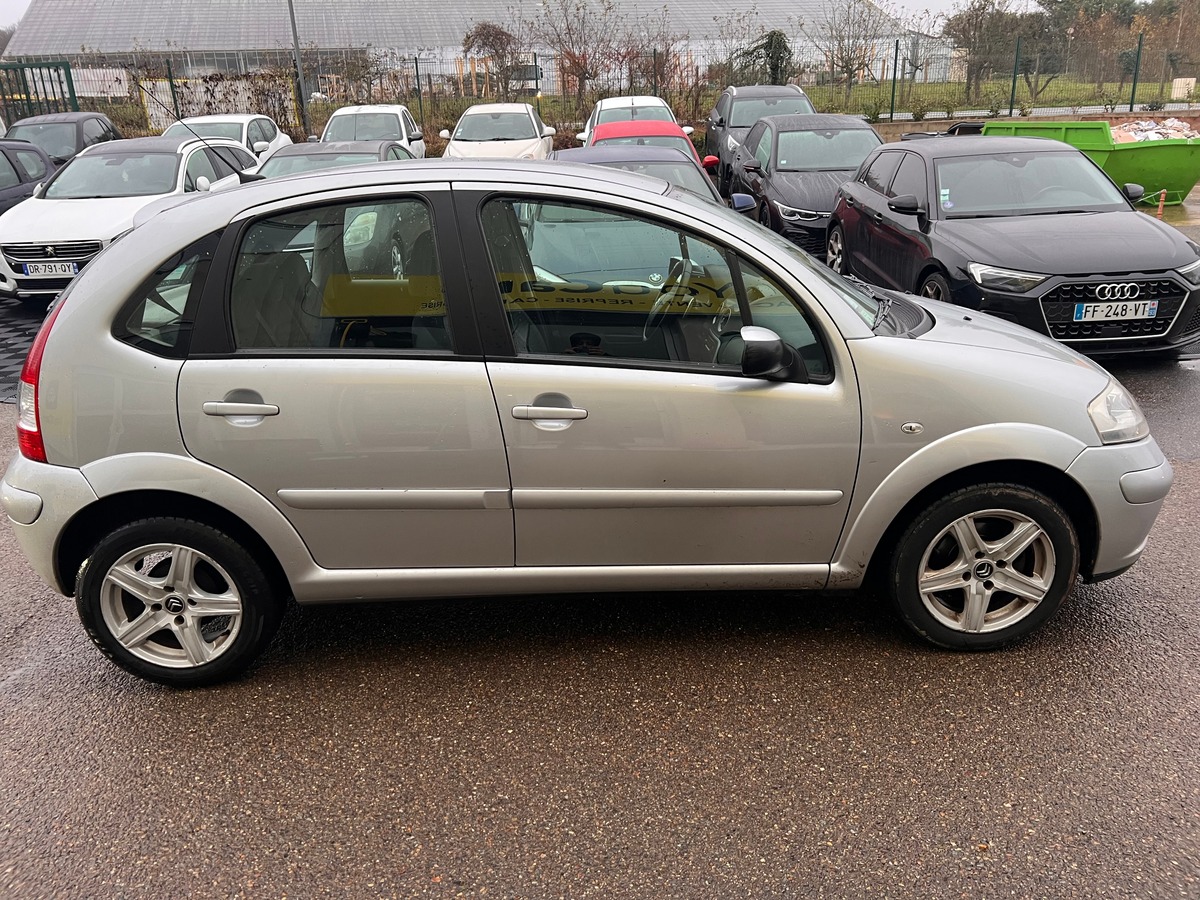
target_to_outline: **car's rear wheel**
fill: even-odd
[[[845,254],[845,241],[844,232],[841,225],[834,225],[830,230],[827,241],[826,260],[831,269],[841,275],[846,275],[848,270]]]
[[[79,615],[91,639],[115,664],[145,679],[179,688],[214,684],[242,672],[267,645],[278,627],[284,605],[266,572],[238,541],[221,531],[196,521],[164,517],[141,520],[120,528],[99,541],[82,566],[77,581],[76,598]]]
[[[946,302],[952,302],[951,291],[949,283],[945,276],[936,272],[925,277],[919,288],[920,295],[931,299]]]
[[[904,621],[916,633],[932,643],[949,648],[979,650],[1001,647],[1030,633],[1050,618],[1070,591],[1078,574],[1080,554],[1076,532],[1067,514],[1054,500],[1039,492],[1013,484],[986,484],[957,491],[928,506],[905,530],[894,549],[889,570],[889,591]]]

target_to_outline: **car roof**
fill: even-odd
[[[368,105],[357,105],[341,107],[332,113],[330,117],[342,115],[365,113],[385,113],[398,114],[402,111],[407,111],[407,107],[402,104],[370,104]]]
[[[9,127],[14,127],[21,124],[38,124],[76,122],[89,118],[106,118],[103,114],[92,112],[60,112],[40,115],[23,118],[13,123]]]
[[[520,113],[529,114],[533,108],[528,103],[484,103],[473,105],[467,108],[462,115],[471,115],[497,113]]]
[[[672,162],[677,163],[682,160],[697,168],[695,159],[680,148],[645,145],[600,145],[554,151],[553,158],[560,161],[596,164],[628,162]]]
[[[977,136],[964,136],[949,135],[923,140],[903,142],[902,149],[911,151],[929,159],[1017,152],[1056,151],[1068,150],[1079,151],[1067,144],[1053,139],[1037,137]]]
[[[849,115],[814,113],[816,114],[794,114],[767,116],[759,119],[768,123],[778,131],[791,131],[845,129],[874,130],[871,125],[860,117]]]
[[[681,126],[673,122],[654,120],[639,119],[635,120],[601,124],[596,126],[593,130],[594,139],[613,137],[634,136],[677,136],[687,139],[687,135],[682,130]]]
[[[45,152],[39,147],[31,142],[17,138],[13,139],[4,138],[0,138],[0,146],[5,146],[16,149],[27,150],[31,149],[40,154],[45,155]]]
[[[726,92],[736,98],[754,98],[787,95],[804,95],[804,91],[798,85],[771,85],[757,84],[759,85],[731,86],[726,88]]]
[[[256,118],[268,118],[257,114],[213,114],[207,115],[186,117],[173,124],[179,124],[179,122],[190,124],[195,123],[214,122],[235,122],[240,124],[244,124]]]
[[[603,98],[596,103],[599,108],[622,107],[656,106],[669,107],[667,101],[661,97],[649,95],[633,95],[631,96],[623,96]]]
[[[285,145],[274,152],[270,158],[285,156],[300,156],[345,153],[378,153],[384,146],[403,146],[399,141],[392,139],[382,140],[308,142]]]
[[[124,139],[106,142],[89,146],[83,152],[90,156],[136,152],[151,152],[178,153],[190,145],[221,146],[244,148],[239,142],[228,139],[216,138],[207,138],[202,141],[191,135],[165,137],[161,136]]]

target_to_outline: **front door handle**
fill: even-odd
[[[579,420],[586,419],[588,415],[587,410],[573,407],[556,407],[523,405],[513,407],[512,414],[514,418],[522,420]]]
[[[205,415],[228,417],[253,417],[274,416],[279,414],[280,410],[276,405],[263,403],[210,401],[202,404],[202,410]]]

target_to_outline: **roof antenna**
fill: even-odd
[[[139,90],[143,92],[147,98],[152,100],[187,130],[207,148],[215,153],[232,168],[241,184],[245,184],[261,180],[266,180],[265,176],[246,172],[240,169],[227,158],[221,155],[218,148],[211,145],[187,123],[182,119],[169,107],[142,85],[140,77],[132,69],[126,68],[126,73],[133,78]]]

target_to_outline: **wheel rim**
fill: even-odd
[[[766,205],[766,201],[764,201],[759,210],[758,219],[763,226],[770,228],[771,224],[770,212]]]
[[[400,247],[396,244],[392,244],[390,251],[390,260],[393,276],[397,279],[403,278],[404,270],[403,260]]]
[[[946,299],[944,290],[938,280],[931,278],[922,285],[921,292],[922,296],[932,299],[942,301]]]
[[[128,652],[144,662],[171,668],[192,668],[212,662],[228,650],[237,638],[243,619],[243,603],[233,579],[215,560],[196,549],[176,544],[144,545],[123,555],[108,569],[101,587],[100,609],[105,624],[116,641]]]
[[[840,273],[842,269],[842,260],[843,250],[842,239],[840,230],[835,229],[829,235],[827,247],[827,263],[829,267]]]
[[[1010,510],[988,509],[961,517],[941,531],[929,545],[922,559],[918,577],[918,588],[923,604],[939,623],[956,631],[970,633],[987,633],[1010,627],[1034,612],[1049,592],[1054,580],[1056,556],[1051,538],[1037,522],[1025,515]]]

